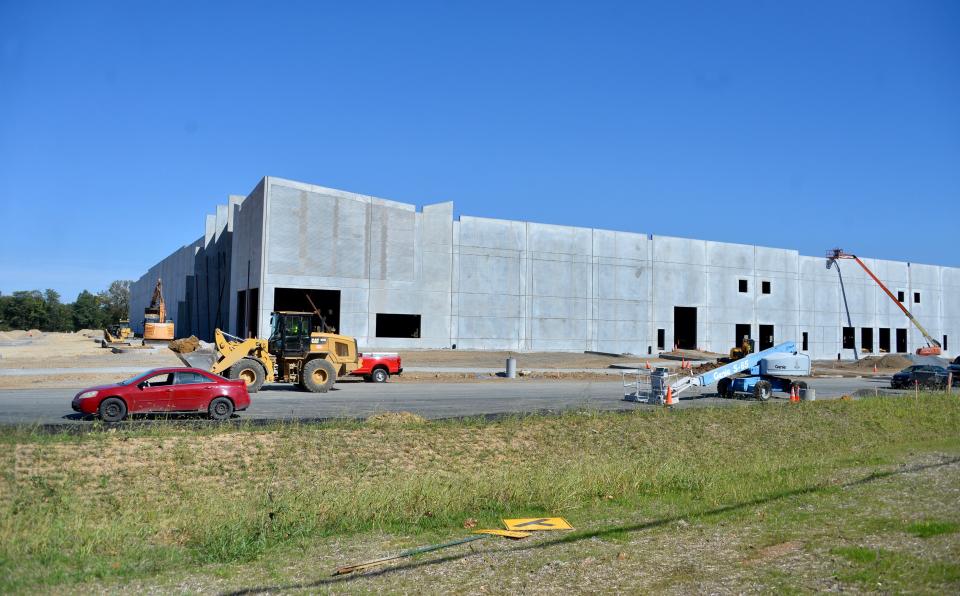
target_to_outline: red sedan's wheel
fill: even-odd
[[[122,421],[127,415],[127,408],[125,403],[120,398],[107,398],[100,403],[98,410],[98,414],[102,421],[112,423]]]
[[[234,411],[234,406],[231,400],[225,397],[218,397],[211,401],[209,408],[209,415],[212,420],[226,420],[230,418]]]

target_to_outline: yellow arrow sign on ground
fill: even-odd
[[[560,530],[570,530],[574,529],[565,519],[557,517],[550,518],[534,518],[502,519],[508,530],[515,531],[537,531]]]

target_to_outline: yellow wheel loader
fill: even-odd
[[[215,331],[214,349],[192,349],[198,342],[186,347],[170,345],[187,366],[204,369],[228,378],[245,380],[250,394],[258,391],[265,382],[295,383],[305,390],[322,393],[327,392],[338,378],[346,376],[361,365],[355,338],[313,330],[311,312],[274,312],[271,316],[271,334],[269,339],[250,338],[244,339],[230,335],[219,329]]]
[[[134,333],[127,320],[123,319],[116,324],[108,325],[104,330],[104,336],[101,342],[101,347],[110,347],[116,345],[131,345],[130,340],[134,338]]]

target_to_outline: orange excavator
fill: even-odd
[[[939,356],[942,352],[942,347],[940,343],[930,335],[909,310],[899,301],[879,278],[855,255],[846,253],[841,248],[835,248],[827,253],[827,268],[829,269],[836,260],[841,259],[851,259],[856,261],[864,270],[894,302],[904,313],[907,317],[917,328],[922,334],[928,346],[917,349],[916,354],[923,356]]]
[[[166,311],[162,288],[162,280],[158,279],[152,296],[150,305],[144,310],[144,329],[143,336],[144,340],[174,340],[174,323],[166,318]]]

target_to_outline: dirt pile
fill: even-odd
[[[693,376],[697,376],[704,373],[717,368],[722,365],[716,361],[706,362],[698,366],[689,369],[689,371]]]
[[[195,352],[200,348],[200,340],[195,336],[192,335],[189,337],[168,342],[168,348],[174,352],[184,354]]]
[[[912,360],[906,356],[897,354],[887,354],[880,357],[873,356],[862,358],[856,362],[843,363],[840,367],[854,369],[871,369],[875,366],[879,369],[902,369],[913,364]]]

